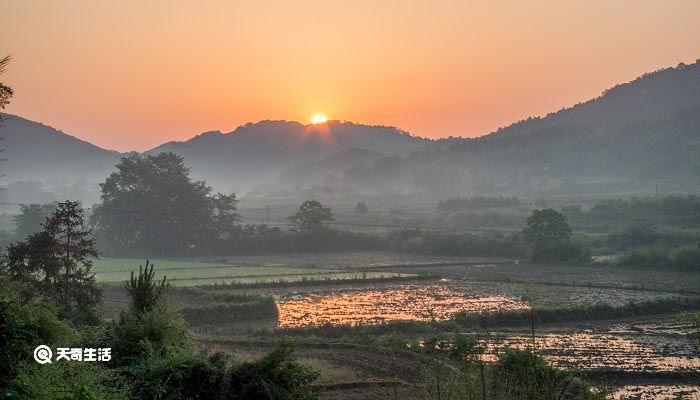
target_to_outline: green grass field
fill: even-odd
[[[403,274],[388,272],[373,272],[359,273],[348,269],[332,268],[322,268],[311,265],[305,266],[301,263],[288,266],[276,264],[264,264],[256,265],[236,263],[225,260],[212,261],[193,259],[156,259],[151,261],[155,267],[156,278],[161,279],[165,275],[170,283],[177,286],[186,286],[220,284],[245,283],[292,282],[311,280],[363,279],[399,276]],[[98,281],[102,283],[122,283],[128,280],[132,271],[138,271],[139,266],[145,265],[145,261],[141,259],[117,258],[103,258],[95,261],[94,270]]]

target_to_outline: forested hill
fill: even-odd
[[[448,146],[428,152],[418,152],[404,158],[387,158],[379,160],[371,168],[359,167],[348,170],[344,180],[358,187],[449,193],[488,192],[582,193],[641,192],[652,190],[658,182],[668,191],[685,191],[700,188],[700,62],[646,74],[628,83],[615,86],[594,99],[548,115],[519,122],[480,138],[453,142]]]
[[[52,127],[17,116],[8,114],[0,114],[2,121],[0,125],[0,148],[4,149],[3,154],[5,161],[0,166],[4,175],[3,182],[9,182],[23,180],[64,180],[71,181],[79,178],[96,181],[104,179],[112,170],[121,155],[117,152],[104,149],[65,133]]]
[[[294,166],[324,159],[334,154],[353,149],[359,149],[389,154],[407,154],[433,142],[427,139],[414,136],[393,127],[361,125],[349,122],[335,121],[317,125],[306,125],[290,121],[262,121],[243,125],[228,133],[208,132],[184,142],[170,142],[149,151],[153,153],[168,151],[181,155],[192,168],[195,176],[203,178],[219,187],[230,188],[239,191],[256,184],[272,182],[284,172]]]

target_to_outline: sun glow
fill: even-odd
[[[322,124],[327,122],[327,117],[324,115],[316,115],[311,119],[311,123],[314,124]]]

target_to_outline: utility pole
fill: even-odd
[[[267,226],[270,227],[270,209],[268,204],[266,207],[266,212]]]

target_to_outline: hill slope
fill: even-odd
[[[436,192],[458,194],[484,192],[572,193],[649,192],[658,182],[668,191],[686,191],[700,189],[700,62],[646,74],[631,82],[616,86],[595,99],[548,115],[519,122],[480,138],[455,142],[445,147],[435,146],[433,152],[412,154],[406,157],[378,160],[372,168],[353,168],[346,172],[344,184],[352,184],[365,190],[389,189],[430,193]]]
[[[0,135],[3,139],[0,145],[5,150],[3,155],[6,159],[0,167],[6,182],[35,179],[45,181],[54,179],[67,180],[84,179],[90,181],[101,181],[109,174],[120,157],[120,153],[103,149],[87,142],[76,138],[46,125],[28,120],[21,117],[2,113],[3,120],[0,126]]]
[[[285,171],[297,165],[321,160],[335,153],[342,152],[352,149],[359,149],[390,154],[406,154],[432,142],[390,127],[361,125],[348,122],[330,121],[326,124],[314,125],[303,125],[297,122],[281,121],[262,121],[241,126],[229,133],[207,132],[185,142],[170,142],[150,150],[151,153],[170,151],[181,155],[193,169],[193,174],[217,186],[237,190],[246,189],[256,184],[272,181]]]

